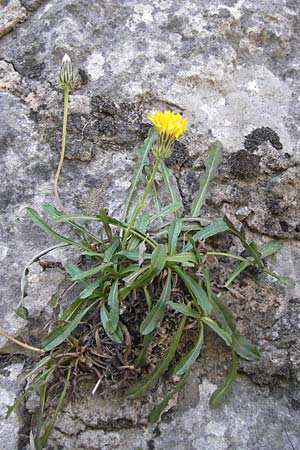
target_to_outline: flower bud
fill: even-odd
[[[76,77],[74,76],[72,64],[70,57],[66,54],[65,54],[62,60],[62,62],[60,70],[59,81],[60,87],[64,89],[65,88],[73,89],[75,87],[76,83]]]

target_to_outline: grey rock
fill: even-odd
[[[84,399],[77,402],[61,416],[52,437],[53,448],[63,448],[67,450],[101,449],[114,450],[152,449],[177,450],[197,450],[202,448],[224,450],[290,450],[293,444],[295,449],[299,449],[300,437],[299,430],[295,424],[299,423],[300,417],[299,412],[290,409],[288,402],[283,394],[271,395],[267,388],[259,388],[254,385],[245,377],[240,377],[236,383],[226,403],[217,409],[211,409],[208,405],[209,398],[216,386],[206,379],[199,382],[197,388],[199,397],[197,405],[186,405],[185,410],[176,411],[176,408],[166,413],[159,424],[149,426],[145,421],[145,414],[149,405],[145,408],[137,402],[126,405],[126,412],[124,417],[124,404],[120,401],[110,400],[109,406],[102,400],[98,398],[91,400]],[[111,414],[106,416],[107,409]],[[197,377],[195,371],[192,376]]]
[[[212,218],[226,214],[233,220],[242,219],[247,235],[261,242],[274,238],[285,238],[285,247],[269,261],[270,267],[282,275],[300,279],[299,155],[300,80],[299,3],[291,0],[278,1],[192,0],[188,2],[163,0],[147,2],[138,0],[91,2],[87,0],[3,1],[1,17],[0,30],[11,31],[0,39],[0,87],[1,125],[0,135],[1,181],[1,214],[0,279],[2,328],[7,332],[35,343],[39,326],[52,315],[51,297],[62,292],[68,281],[63,269],[64,263],[77,257],[64,250],[45,256],[30,267],[27,278],[25,305],[29,314],[28,323],[13,313],[20,299],[20,279],[24,266],[33,256],[56,243],[26,219],[25,208],[30,205],[40,210],[43,203],[53,203],[52,183],[59,157],[61,133],[62,93],[57,86],[57,75],[62,56],[68,51],[78,74],[78,88],[71,94],[67,153],[59,185],[62,201],[69,212],[87,211],[93,215],[103,206],[113,215],[120,216],[131,179],[136,149],[145,137],[149,126],[146,114],[153,110],[170,108],[183,113],[189,120],[188,131],[176,145],[174,153],[168,162],[175,172],[174,182],[187,212],[202,173],[208,145],[217,138],[224,143],[224,162],[217,179],[212,184],[204,215]],[[124,402],[120,408],[106,403],[95,424],[77,404],[72,415],[69,409],[62,416],[54,438],[62,448],[101,448],[99,442],[106,448],[147,448],[257,450],[299,448],[298,422],[300,370],[299,328],[300,298],[299,283],[293,291],[267,277],[247,270],[236,282],[224,298],[235,314],[241,331],[260,346],[262,358],[254,364],[239,360],[239,371],[250,376],[241,378],[228,402],[219,412],[208,409],[207,400],[226,365],[226,351],[210,337],[203,353],[205,363],[198,369],[201,383],[198,391],[198,377],[189,380],[186,390],[194,394],[183,396],[174,413],[168,413],[159,427],[161,435],[143,419],[135,418],[132,404]],[[241,252],[239,245],[227,235],[215,242],[224,249]],[[17,351],[1,338],[2,352]],[[260,139],[262,128],[270,128],[271,134]],[[228,269],[220,268],[220,281],[226,277]],[[25,7],[29,13],[25,22],[15,28],[16,23],[25,20]],[[115,422],[113,431],[107,428],[110,421]],[[61,231],[68,234],[68,226],[62,226]],[[68,434],[69,427],[74,427],[74,433]]]
[[[10,0],[1,2],[0,7],[0,37],[8,33],[19,23],[23,21],[26,17],[26,12],[25,8],[23,8],[18,0]]]
[[[12,405],[15,399],[20,393],[20,385],[18,381],[18,378],[22,372],[24,365],[21,363],[8,363],[5,368],[1,367],[0,376],[0,429],[0,435],[1,449],[6,450],[18,449],[19,431],[23,425],[22,415],[18,413],[18,410],[13,412],[8,419],[4,419],[7,412],[7,408]],[[1,365],[2,367],[2,360]]]

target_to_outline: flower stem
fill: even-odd
[[[154,165],[152,172],[144,192],[137,205],[133,213],[129,223],[126,230],[122,243],[122,247],[124,250],[126,243],[127,239],[133,226],[138,215],[145,202],[146,198],[150,191],[160,164],[161,160],[160,158],[157,158]]]
[[[66,143],[67,129],[68,107],[69,91],[69,87],[65,85],[64,90],[64,107],[63,122],[62,139],[61,152],[59,164],[55,175],[54,182],[54,194],[56,202],[58,208],[65,212],[65,208],[64,208],[59,196],[58,189],[58,183],[63,163],[65,154]]]

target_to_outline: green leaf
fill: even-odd
[[[61,235],[52,229],[39,215],[34,209],[30,208],[26,208],[26,212],[28,217],[34,222],[45,232],[51,236],[63,241],[69,244],[82,248],[86,248],[86,246],[85,245],[74,241],[66,237]]]
[[[186,381],[187,378],[190,371],[187,371],[184,376],[182,376],[180,380],[175,386],[173,390],[161,401],[159,405],[152,409],[149,415],[149,422],[153,424],[154,423],[156,423],[159,419],[164,410],[166,409],[170,400],[175,394],[179,392],[179,391],[183,386]]]
[[[118,288],[118,281],[115,281],[110,291],[108,299],[108,304],[110,308],[108,315],[108,319],[106,324],[106,328],[111,335],[115,332],[118,325],[119,319],[119,309]]]
[[[82,304],[83,302],[81,298],[79,297],[77,297],[63,312],[59,317],[60,320],[70,321],[74,316],[74,315],[78,310]]]
[[[192,308],[191,307],[180,303],[176,303],[168,300],[167,305],[170,307],[174,310],[188,317],[192,317],[198,319],[200,318],[200,314]]]
[[[102,281],[98,279],[98,280],[93,281],[87,285],[85,289],[81,291],[80,295],[80,299],[86,299],[92,295],[94,291],[98,288],[101,282]]]
[[[240,273],[248,267],[252,263],[249,261],[243,261],[245,262],[241,262],[237,267],[231,274],[226,281],[224,285],[224,287],[228,287],[233,281],[236,277],[238,277]]]
[[[66,217],[66,214],[58,210],[54,207],[53,206],[48,204],[44,204],[43,206],[42,204],[42,210],[52,218],[55,220],[61,217]],[[89,236],[93,238],[91,239],[98,241],[99,243],[99,239],[88,230],[85,228],[79,225],[75,222],[71,220],[67,221],[67,223],[73,227],[81,232],[84,236],[88,235]]]
[[[149,266],[144,267],[137,269],[139,270],[134,271],[129,275],[123,279],[126,285],[130,285],[136,281],[136,279],[146,271],[148,270],[148,274],[150,272],[149,270]]]
[[[34,385],[32,384],[30,384],[28,388],[19,396],[16,399],[12,405],[8,407],[7,408],[5,416],[6,419],[10,418],[9,417],[15,409],[23,400],[32,389],[33,389]]]
[[[215,316],[218,321],[222,326],[222,328],[230,334],[234,333],[236,330],[236,323],[229,308],[221,301],[217,295],[213,294],[212,293],[213,312]]]
[[[63,325],[57,327],[44,338],[42,342],[42,347],[45,351],[49,351],[56,347],[66,340],[66,338],[70,335],[87,313],[99,300],[98,299],[92,303],[75,316],[75,318],[70,321],[70,323]]]
[[[109,320],[109,316],[108,312],[104,303],[102,303],[100,312],[101,320],[102,323],[105,331],[108,336],[112,341],[117,343],[120,344],[123,342],[123,336],[122,331],[119,325],[118,325],[116,329],[112,334],[108,326]]]
[[[222,160],[222,145],[218,140],[209,146],[208,151],[208,159],[206,163],[206,170],[204,174],[200,178],[199,183],[200,187],[198,191],[192,204],[191,213],[191,217],[198,217],[201,209],[206,199],[208,186],[211,180],[216,176],[218,171],[218,167]]]
[[[116,253],[115,254],[116,257],[120,257],[120,256],[133,261],[138,261],[139,259],[139,252],[135,250],[123,250]],[[151,254],[149,253],[145,253],[143,254],[144,260],[148,260],[151,259]],[[139,267],[141,266],[137,265],[138,268],[141,268]]]
[[[181,263],[183,266],[188,267],[192,267],[198,263],[198,261],[194,253],[192,252],[180,252],[182,253],[174,254],[171,256],[167,256],[167,259],[166,259],[168,263]]]
[[[238,337],[234,336],[235,342],[235,350],[238,355],[245,359],[250,361],[254,361],[260,359],[260,355],[258,350],[256,346],[250,341],[246,338],[240,335],[236,336]]]
[[[137,383],[128,390],[128,396],[133,399],[141,397],[145,395],[154,384],[156,384],[160,377],[168,368],[170,363],[174,357],[182,335],[187,317],[183,317],[175,334],[172,339],[171,343],[165,355],[161,360],[152,373],[145,377],[142,381]]]
[[[119,246],[120,242],[118,237],[116,236],[114,236],[111,241],[111,243],[104,253],[104,257],[103,262],[106,263],[111,262],[113,256],[115,252]]]
[[[200,326],[199,335],[196,343],[194,347],[177,363],[174,369],[175,376],[176,375],[182,375],[189,371],[199,356],[202,348],[204,335],[204,328],[201,322],[200,321]]]
[[[193,241],[195,241],[200,240],[198,239],[204,240],[210,237],[214,236],[223,232],[229,231],[229,227],[228,226],[222,219],[218,218],[213,220],[210,224],[204,227],[195,234],[192,237]],[[184,251],[187,251],[192,249],[192,245],[193,244],[189,243],[184,247]]]
[[[86,271],[82,271],[79,269],[78,273],[73,275],[72,278],[74,281],[82,280],[85,278],[90,277],[98,273],[103,271],[106,268],[111,266],[111,263],[104,264],[102,263],[99,265],[97,265],[90,269]],[[67,265],[68,267],[70,266],[68,265]]]
[[[207,325],[220,337],[221,337],[228,346],[231,346],[232,341],[232,337],[231,334],[226,331],[223,330],[215,321],[208,317],[201,317],[201,321],[205,323]]]
[[[285,284],[290,288],[294,288],[295,286],[295,280],[294,280],[291,278],[277,275],[277,274],[265,268],[263,271],[269,275],[277,279]]]
[[[169,228],[168,235],[168,253],[171,257],[174,253],[176,253],[177,244],[179,236],[181,231],[182,225],[182,221],[179,219],[173,221]]]
[[[54,220],[53,223],[62,223],[67,222],[70,220],[74,220],[93,221],[102,222],[105,224],[109,224],[114,225],[122,229],[127,229],[127,225],[123,223],[123,222],[109,216],[101,210],[97,216],[84,216],[78,215],[61,217]],[[137,229],[132,227],[131,232],[132,234],[140,238],[146,242],[154,248],[158,245],[154,240]],[[86,248],[90,250],[87,246]]]
[[[234,351],[232,349],[232,360],[231,365],[228,372],[228,375],[220,386],[212,395],[209,402],[211,407],[217,407],[225,398],[229,392],[235,379],[237,375],[237,358]]]
[[[165,185],[167,188],[171,199],[173,204],[178,203],[180,204],[180,207],[182,207],[182,199],[179,197],[177,192],[172,185],[170,181],[170,179],[172,175],[172,171],[168,166],[167,168],[166,164],[164,160],[162,160],[159,167],[159,171],[161,172]],[[179,218],[179,214],[178,210],[176,211],[175,212],[175,217]]]
[[[192,296],[196,301],[206,315],[209,315],[212,309],[212,305],[209,301],[207,295],[205,291],[194,279],[191,275],[186,272],[182,271],[177,265],[173,268],[180,277],[184,283],[186,287]]]
[[[163,290],[159,299],[157,302],[147,314],[140,327],[140,331],[142,335],[146,335],[150,333],[157,327],[159,323],[163,318],[167,303],[169,301],[171,294],[171,271],[169,268],[167,278],[164,285]]]
[[[129,221],[131,216],[128,214],[129,208],[133,195],[137,189],[138,184],[142,176],[142,173],[145,165],[148,165],[148,155],[151,148],[157,136],[154,128],[152,127],[149,131],[146,139],[143,144],[140,148],[137,153],[138,157],[133,177],[128,195],[126,201],[123,216],[123,220]]]
[[[208,266],[203,268],[204,281],[208,298],[208,299],[211,304],[212,298],[212,290],[210,280],[210,275]]]
[[[140,368],[146,365],[147,359],[147,353],[151,342],[152,334],[153,333],[146,334],[148,335],[143,336],[143,340],[142,347],[140,351],[138,356],[134,362],[134,367],[136,368]]]
[[[232,234],[238,237],[243,244],[249,255],[253,258],[257,265],[260,269],[263,269],[264,267],[263,263],[261,259],[261,255],[259,250],[255,242],[251,241],[249,245],[246,239],[243,231],[239,231],[230,220],[226,217],[224,217],[224,220],[228,226],[229,229]]]
[[[275,240],[271,240],[263,245],[260,250],[261,255],[262,257],[266,257],[271,255],[275,253],[281,249],[283,245],[283,242]]]
[[[166,249],[165,245],[161,244],[159,244],[155,249],[152,254],[151,259],[151,263],[150,267],[154,277],[158,275],[163,269],[165,265],[166,261]]]
[[[63,401],[67,392],[67,389],[69,385],[69,383],[71,372],[71,368],[69,368],[68,371],[63,390],[62,390],[57,404],[54,412],[48,424],[45,428],[45,431],[43,435],[39,440],[42,446],[42,448],[45,448],[47,444],[49,436],[51,432],[54,427],[57,417],[61,409]]]
[[[152,222],[160,218],[164,217],[177,211],[181,208],[181,204],[178,202],[174,202],[176,203],[172,203],[164,207],[157,213],[151,216],[150,221],[151,222]]]
[[[138,217],[135,222],[135,228],[140,231],[140,232],[145,233],[150,222],[150,213],[147,211],[143,211]],[[136,236],[132,236],[129,241],[128,250],[133,250],[137,249],[141,241],[145,240],[140,237]]]

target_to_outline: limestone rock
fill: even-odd
[[[25,19],[26,15],[26,10],[20,4],[19,0],[8,0],[0,3],[0,37],[10,32],[15,26],[17,24]]]
[[[29,270],[26,300],[30,318],[25,332],[25,322],[13,313],[20,299],[20,279],[24,266],[35,254],[57,243],[29,222],[24,211],[28,205],[40,210],[43,203],[53,203],[52,183],[59,157],[62,113],[62,93],[57,86],[58,69],[64,53],[68,52],[78,73],[78,86],[71,96],[66,158],[59,185],[62,200],[69,212],[87,211],[94,213],[104,206],[111,214],[120,215],[131,180],[136,148],[145,138],[148,128],[147,113],[153,110],[170,108],[188,117],[188,131],[176,145],[175,152],[168,161],[175,174],[174,181],[187,212],[202,173],[208,145],[217,138],[224,143],[224,162],[218,177],[212,184],[204,215],[214,217],[226,214],[233,220],[242,219],[247,235],[262,243],[272,238],[283,238],[286,244],[280,252],[269,260],[270,267],[279,273],[299,280],[300,237],[299,200],[300,85],[299,68],[300,48],[299,27],[300,5],[294,0],[253,1],[219,0],[206,1],[154,0],[149,2],[134,0],[92,2],[88,0],[10,1],[1,3],[0,80],[1,216],[0,279],[2,328],[16,336],[23,335],[34,340],[44,310],[51,315],[50,298],[62,289],[66,281],[62,262],[67,258],[61,252],[44,258],[56,267],[42,267],[38,262]],[[138,420],[133,424],[122,420],[132,413],[132,403],[124,406],[122,419],[112,431],[103,428],[103,418],[95,424],[78,408],[72,418],[68,409],[62,417],[55,436],[59,448],[99,449],[103,441],[110,448],[131,448],[265,450],[298,448],[299,444],[298,424],[300,369],[299,329],[300,301],[299,284],[292,290],[252,271],[246,271],[236,282],[226,300],[237,318],[240,330],[259,345],[263,358],[254,364],[239,360],[239,370],[250,377],[242,376],[228,402],[218,411],[208,410],[207,398],[227,362],[225,349],[216,350],[211,339],[204,351],[205,364],[199,366],[200,387],[197,378],[189,380],[187,390],[194,392],[194,403],[182,397],[183,410],[170,411],[157,430]],[[241,251],[236,242],[226,235],[217,243],[228,250]],[[116,416],[108,404],[104,407],[105,423]],[[29,12],[28,19],[12,30],[15,24],[25,19],[25,7]],[[67,434],[68,422],[77,432]]]

